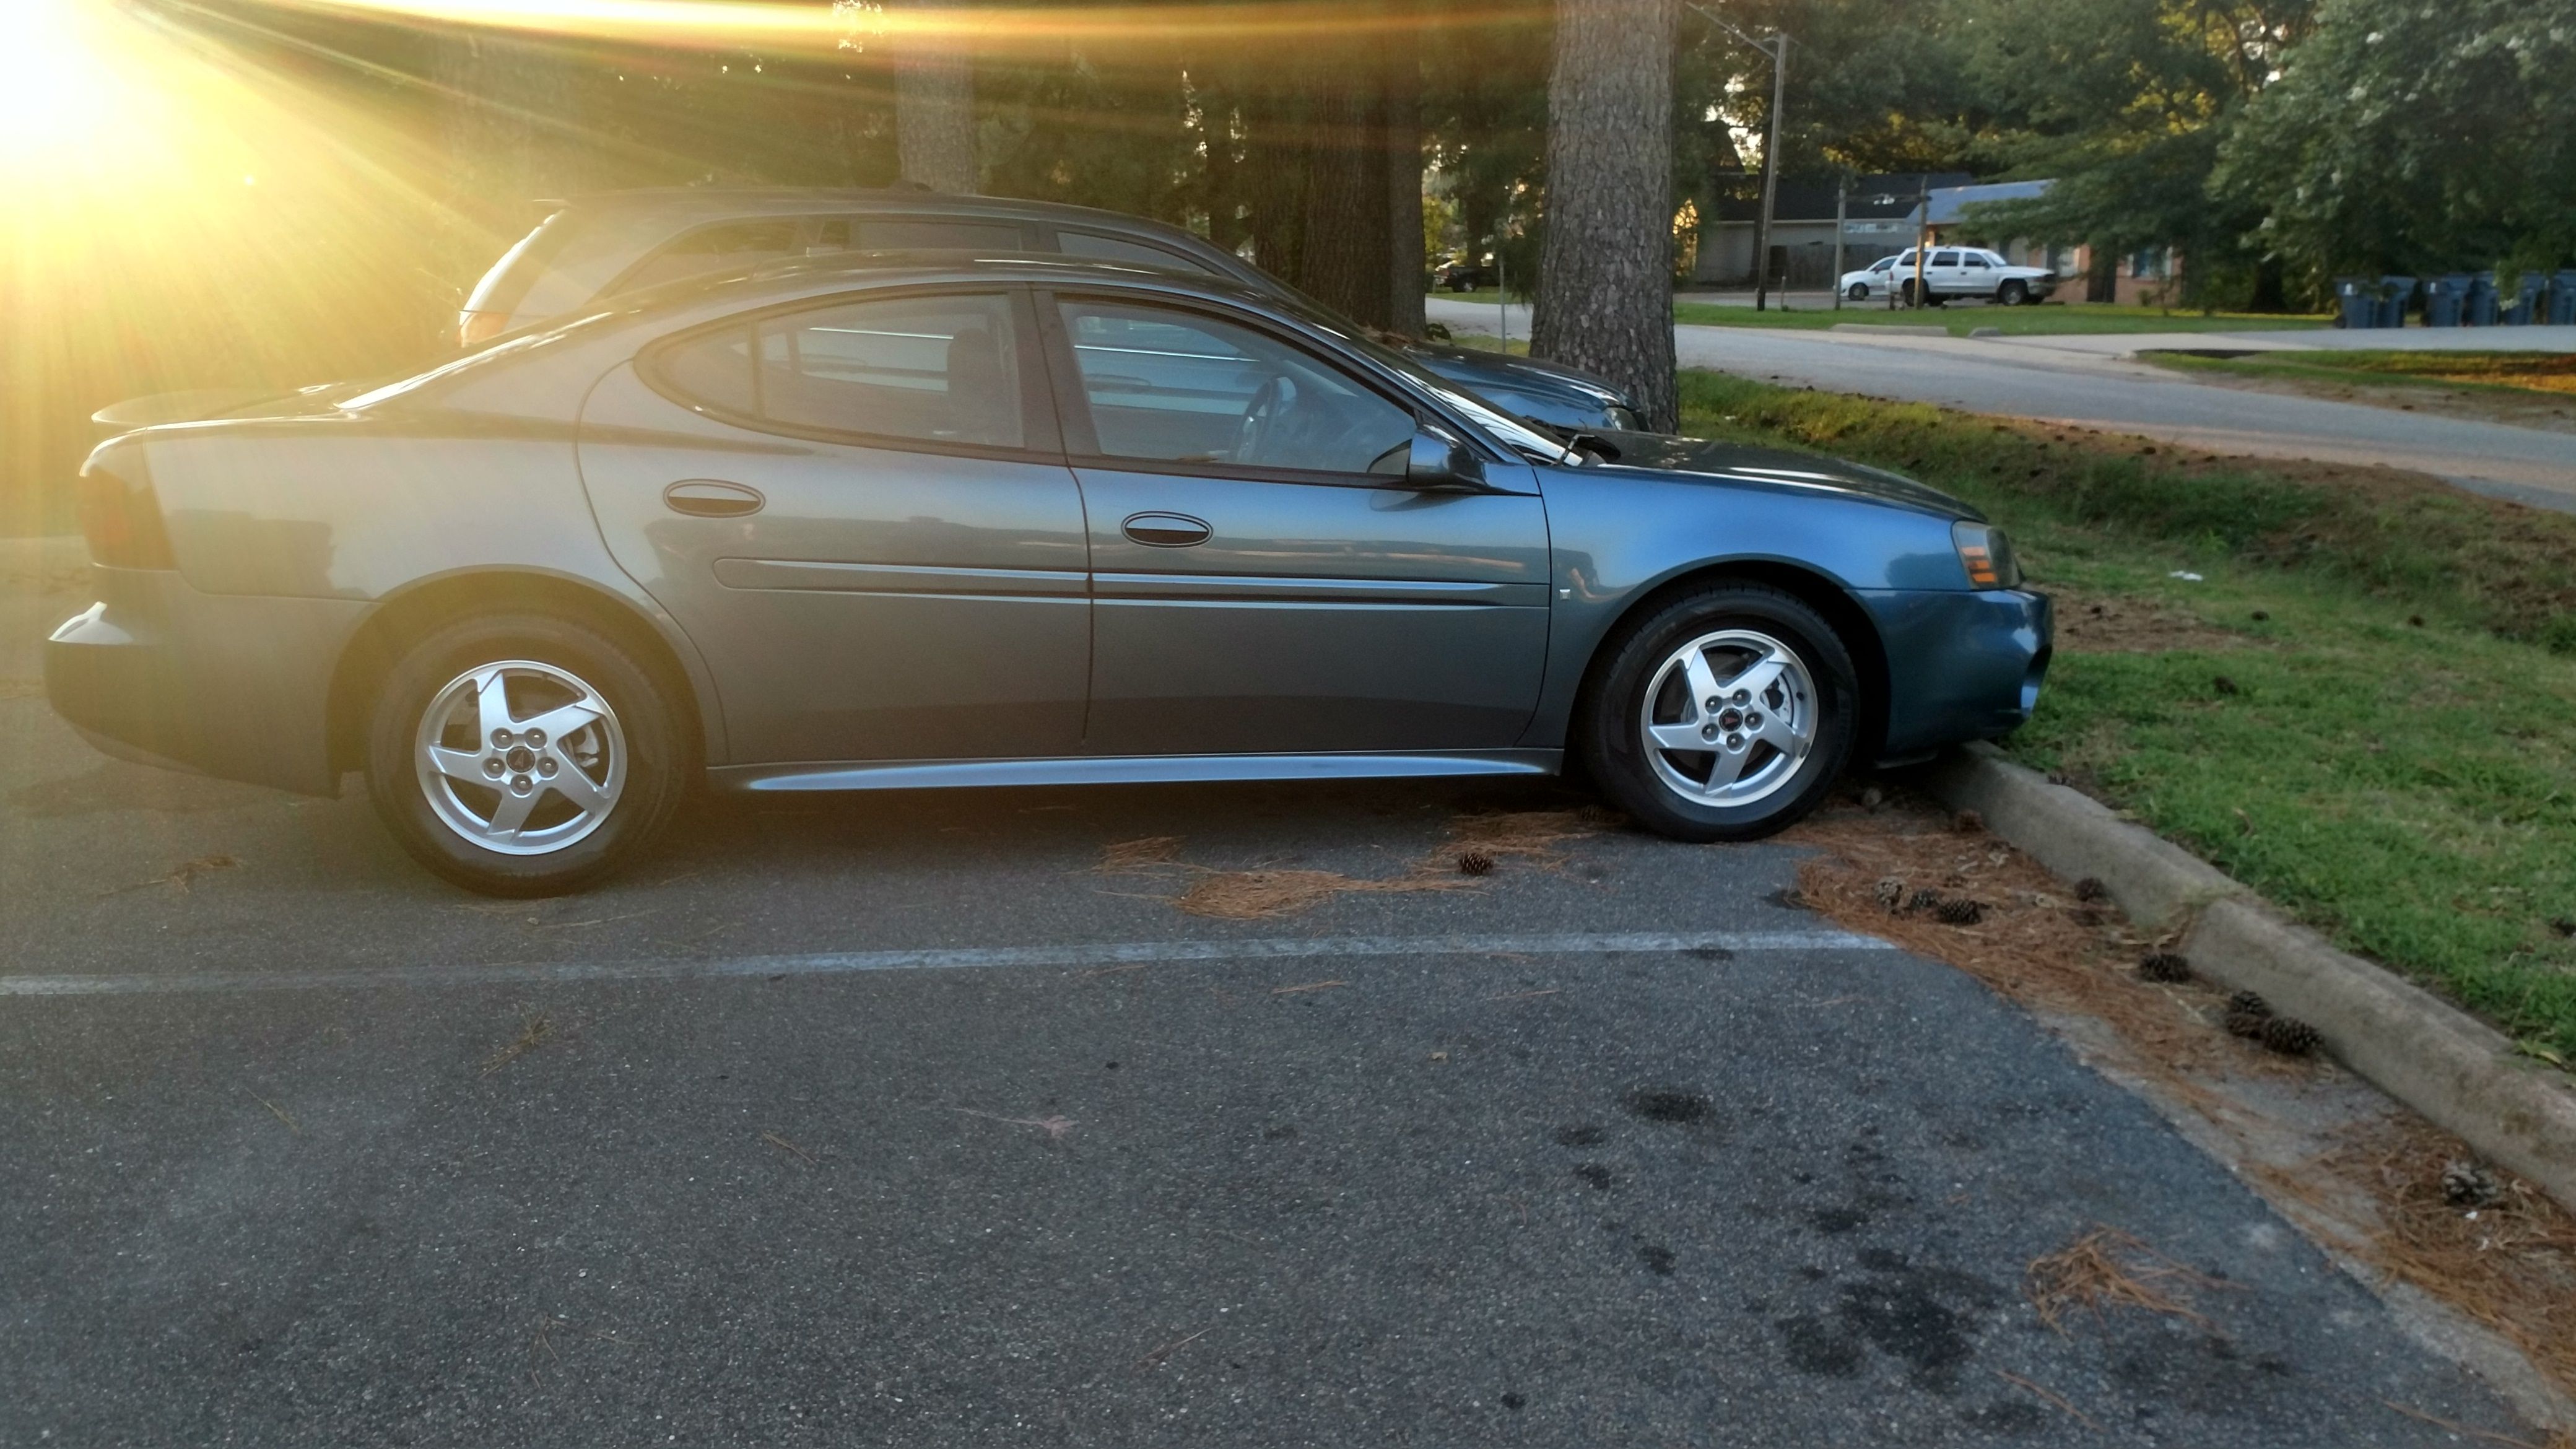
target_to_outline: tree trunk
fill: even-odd
[[[1294,284],[1302,278],[1301,247],[1308,161],[1304,132],[1304,107],[1292,79],[1273,75],[1248,82],[1242,94],[1241,107],[1245,131],[1242,195],[1247,206],[1247,229],[1256,265]]]
[[[2091,303],[2110,303],[2116,301],[2118,255],[2107,246],[2096,244],[2091,247],[2086,279],[2086,302]]]
[[[440,298],[438,326],[443,335],[453,328],[452,310],[477,278],[544,216],[541,198],[560,197],[578,189],[578,148],[566,142],[574,122],[570,66],[540,42],[461,29],[437,39],[431,57],[432,77],[442,97],[440,137],[448,169],[443,231],[438,243],[439,270],[457,295]]]
[[[1550,83],[1546,215],[1532,353],[1600,374],[1638,399],[1648,427],[1668,430],[1678,420],[1671,290],[1671,106],[1677,0],[1559,0]]]
[[[1310,93],[1311,164],[1300,248],[1300,276],[1290,278],[1318,299],[1366,325],[1382,329],[1392,327],[1388,189],[1383,104],[1373,66],[1330,65]]]
[[[1416,339],[1425,334],[1426,255],[1422,198],[1422,75],[1415,37],[1400,34],[1391,40],[1384,94],[1390,246],[1390,286],[1389,329]],[[1397,0],[1398,14],[1413,14],[1417,8],[1403,0]]]
[[[1206,151],[1203,169],[1205,202],[1211,243],[1230,254],[1238,254],[1248,235],[1248,218],[1243,214],[1242,171],[1238,164],[1236,131],[1237,121],[1236,98],[1233,88],[1212,86],[1202,91],[1201,134]]]
[[[980,181],[971,58],[953,37],[911,37],[901,41],[895,52],[897,145],[901,178],[936,191],[962,195],[975,193]]]

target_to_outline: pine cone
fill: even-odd
[[[2081,879],[2075,884],[2074,891],[2077,900],[2085,902],[2096,902],[2106,899],[2109,893],[2105,884],[2097,877],[2088,876]]]
[[[2228,1009],[2231,1013],[2240,1012],[2259,1017],[2269,1017],[2272,1013],[2272,1008],[2260,995],[2251,991],[2238,991],[2229,998]]]
[[[2473,1162],[2462,1160],[2453,1160],[2447,1163],[2441,1175],[2441,1185],[2446,1202],[2461,1208],[2477,1208],[2489,1205],[2501,1198],[2501,1190],[2490,1173]]]
[[[1891,911],[1899,909],[1905,898],[1904,882],[1895,876],[1878,880],[1875,889],[1876,900],[1885,908]]]
[[[1938,908],[1937,916],[1942,922],[1956,926],[1969,926],[1977,924],[1982,918],[1984,906],[1974,899],[1960,898],[1943,901]]]
[[[2291,1017],[2275,1016],[2265,1019],[2259,1031],[2261,1045],[2277,1053],[2293,1056],[2305,1055],[2319,1044],[2320,1035],[2312,1025]]]
[[[1493,868],[1495,863],[1492,857],[1484,852],[1471,850],[1461,855],[1458,860],[1458,867],[1461,873],[1470,876],[1482,876],[1488,874]]]
[[[1985,826],[1981,814],[1973,809],[1962,809],[1955,814],[1952,822],[1954,830],[1960,833],[1976,833],[1984,830]]]
[[[2265,1026],[2272,1018],[2266,1014],[2231,1008],[2222,1018],[2223,1027],[2232,1035],[2242,1038],[2255,1039],[2261,1036]]]
[[[1942,898],[1938,891],[1929,887],[1917,888],[1906,900],[1905,910],[1924,910],[1936,908],[1941,904]]]
[[[2193,974],[2186,957],[2170,952],[2155,952],[2141,959],[2138,966],[2138,974],[2141,980],[2162,983],[2177,983],[2189,981]]]

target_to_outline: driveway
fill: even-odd
[[[2388,1404],[2505,1433],[2508,1412],[2136,1099],[1972,980],[1794,908],[1795,847],[1685,848],[1556,814],[1584,803],[1550,788],[1428,784],[1042,791],[698,804],[635,875],[591,895],[534,904],[468,899],[410,868],[355,799],[300,800],[101,759],[29,692],[28,621],[78,606],[78,575],[36,570],[50,591],[7,599],[0,805],[0,1444],[1988,1444],[2356,1445],[2458,1442]],[[2130,1312],[2044,1328],[2020,1293],[2025,1265],[2099,1223],[2127,1229],[2228,1286],[2200,1295],[2207,1324]],[[1173,898],[1250,868],[1399,881],[1416,861],[1445,889],[1349,891],[1268,920],[1189,914]],[[1449,870],[1460,820],[1500,810],[1572,833],[1471,882]]]
[[[2576,351],[2576,328],[2409,330],[2384,333],[2269,332],[1977,339],[1677,325],[1676,350],[1680,363],[1771,381],[2133,434],[2219,453],[2396,467],[2428,473],[2475,492],[2576,512],[2576,435],[2203,384],[2128,358],[2137,350],[2164,348],[2270,350],[2292,345],[2517,348]],[[1429,314],[1457,330],[1494,333],[1497,307],[1432,299]],[[1527,309],[1514,309],[1512,336],[1527,337]]]

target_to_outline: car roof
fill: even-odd
[[[828,294],[862,282],[868,290],[949,282],[973,283],[1000,281],[1142,285],[1161,290],[1179,290],[1316,322],[1275,294],[1226,277],[1048,252],[908,249],[837,253],[685,278],[615,299],[612,308],[639,316],[687,309],[734,310]]]

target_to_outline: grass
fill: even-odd
[[[1944,327],[1956,337],[1989,326],[2012,336],[2317,329],[2326,325],[2329,318],[2272,314],[2160,310],[2136,306],[2055,302],[2022,308],[1970,305],[1924,310],[1890,310],[1884,303],[1848,304],[1838,311],[1804,298],[1797,310],[1755,311],[1751,306],[1675,302],[1675,319],[1679,324],[1813,330],[1842,324]],[[1432,292],[1434,299],[1495,306],[1499,295],[1491,288],[1464,293]]]
[[[2576,355],[2526,352],[2430,353],[2405,351],[2356,351],[2348,352],[2304,352],[2290,356],[2198,357],[2182,354],[2150,355],[2149,360],[2179,370],[2338,383],[2427,385],[2465,391],[2576,395]]]
[[[2108,438],[1691,373],[1683,378],[1686,432],[1811,447],[1903,470],[1972,501],[2013,531],[2035,582],[2067,599],[2153,608],[2194,623],[2188,646],[2160,652],[2060,652],[2036,717],[2007,747],[2034,767],[2057,771],[2190,848],[2338,940],[2440,989],[2543,1054],[2576,1064],[2576,942],[2553,921],[2576,928],[2576,521],[2375,474],[2280,473],[2258,463],[2218,462]]]

